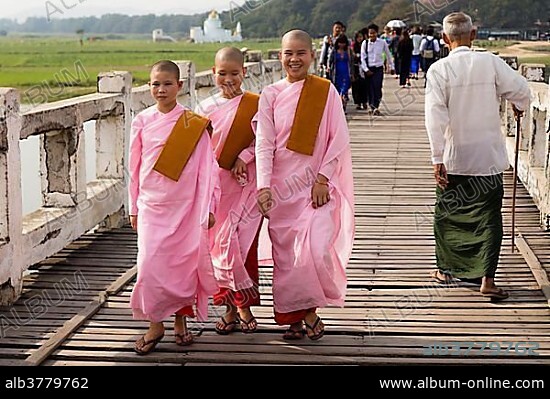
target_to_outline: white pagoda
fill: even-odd
[[[209,15],[208,19],[204,23],[204,28],[198,27],[192,27],[190,31],[190,38],[194,40],[197,43],[211,43],[234,42],[242,42],[242,35],[241,22],[238,23],[234,34],[229,30],[223,29],[221,20],[217,11],[213,10]]]

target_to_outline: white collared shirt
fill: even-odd
[[[421,35],[419,34],[413,34],[409,37],[412,39],[413,43],[413,51],[412,55],[419,55],[421,54],[420,49],[421,43],[423,39]]]
[[[425,107],[425,121],[432,152],[432,160],[434,164],[444,163],[449,174],[473,176],[487,176],[501,173],[509,167],[504,135],[501,129],[501,121],[499,111],[501,97],[510,101],[520,110],[527,110],[530,102],[530,90],[526,79],[511,68],[500,58],[490,53],[474,52],[465,46],[461,46],[452,51],[449,56],[434,63],[428,72]]]
[[[383,53],[385,53],[388,61],[393,66],[392,56],[389,49],[388,45],[385,40],[378,38],[374,43],[369,39],[363,41],[361,49],[361,63],[363,71],[368,71],[370,67],[380,67],[384,65]],[[366,61],[367,53],[367,45],[368,47],[368,67]]]

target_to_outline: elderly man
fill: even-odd
[[[520,114],[529,106],[530,92],[527,82],[498,57],[490,53],[472,52],[470,48],[476,33],[470,17],[463,13],[452,13],[444,19],[444,41],[450,46],[451,52],[449,56],[433,64],[428,72],[425,108],[426,126],[430,141],[437,188],[437,200],[435,210],[434,230],[436,245],[437,270],[431,276],[440,283],[448,283],[454,278],[481,280],[480,294],[498,300],[507,299],[508,293],[495,285],[494,280],[499,258],[503,234],[502,218],[503,184],[503,173],[509,166],[499,114],[500,97],[505,98],[513,104],[516,115]]]

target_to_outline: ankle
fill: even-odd
[[[226,315],[236,315],[238,312],[238,308],[235,306],[231,305],[227,305],[226,308]]]
[[[494,280],[494,278],[488,277],[484,276],[486,277],[483,277],[481,287],[482,290],[489,289],[495,289],[496,287]]]
[[[300,322],[292,323],[290,326],[291,329],[296,331],[297,330],[301,330],[303,327],[303,323],[302,321],[298,321]]]
[[[148,328],[148,333],[152,335],[159,335],[163,333],[164,333],[165,328],[163,323],[150,323],[149,330]]]
[[[252,313],[249,307],[244,307],[246,308],[237,308],[237,313],[242,316],[251,316],[252,314]]]
[[[310,311],[308,312],[307,312],[305,317],[304,320],[309,323],[309,322],[313,322],[317,319],[318,315],[317,315],[316,311]]]

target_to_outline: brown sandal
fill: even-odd
[[[193,344],[194,340],[193,334],[189,332],[185,333],[183,333],[179,334],[175,333],[176,345],[181,346],[188,346],[192,344]]]
[[[139,355],[143,356],[148,354],[152,352],[160,341],[164,338],[164,332],[163,334],[156,338],[146,342],[145,338],[146,334],[145,334],[137,340],[134,347],[134,351]],[[143,349],[147,347],[150,349],[146,350]]]
[[[493,300],[503,300],[508,298],[509,296],[508,292],[504,291],[502,288],[498,288],[497,291],[490,291],[485,293],[481,292],[482,296],[487,297]]]
[[[253,315],[250,320],[246,321],[238,315],[238,319],[240,322],[241,331],[246,334],[250,334],[256,332],[258,327],[258,324],[256,319]]]
[[[306,333],[304,329],[302,328],[299,330],[295,330],[290,327],[284,332],[283,339],[288,341],[299,340],[303,339]]]
[[[435,270],[435,271],[430,274],[432,275],[430,275],[433,280],[439,284],[444,285],[449,285],[454,283],[454,280],[452,276],[444,273],[439,270]],[[444,277],[446,278],[441,279],[440,275],[446,276]]]
[[[225,318],[225,317],[222,316],[220,320],[215,326],[215,330],[217,334],[222,335],[228,335],[235,331],[237,325],[239,325],[239,320],[237,319],[231,322],[227,322]],[[220,328],[217,324],[221,322],[224,326]]]
[[[323,322],[322,321],[321,319],[318,315],[316,319],[313,324],[313,325],[308,324],[304,319],[305,328],[306,326],[306,331],[308,338],[314,341],[321,339],[324,335],[325,331],[324,326],[324,324],[321,330],[317,333],[314,332],[318,325]]]

